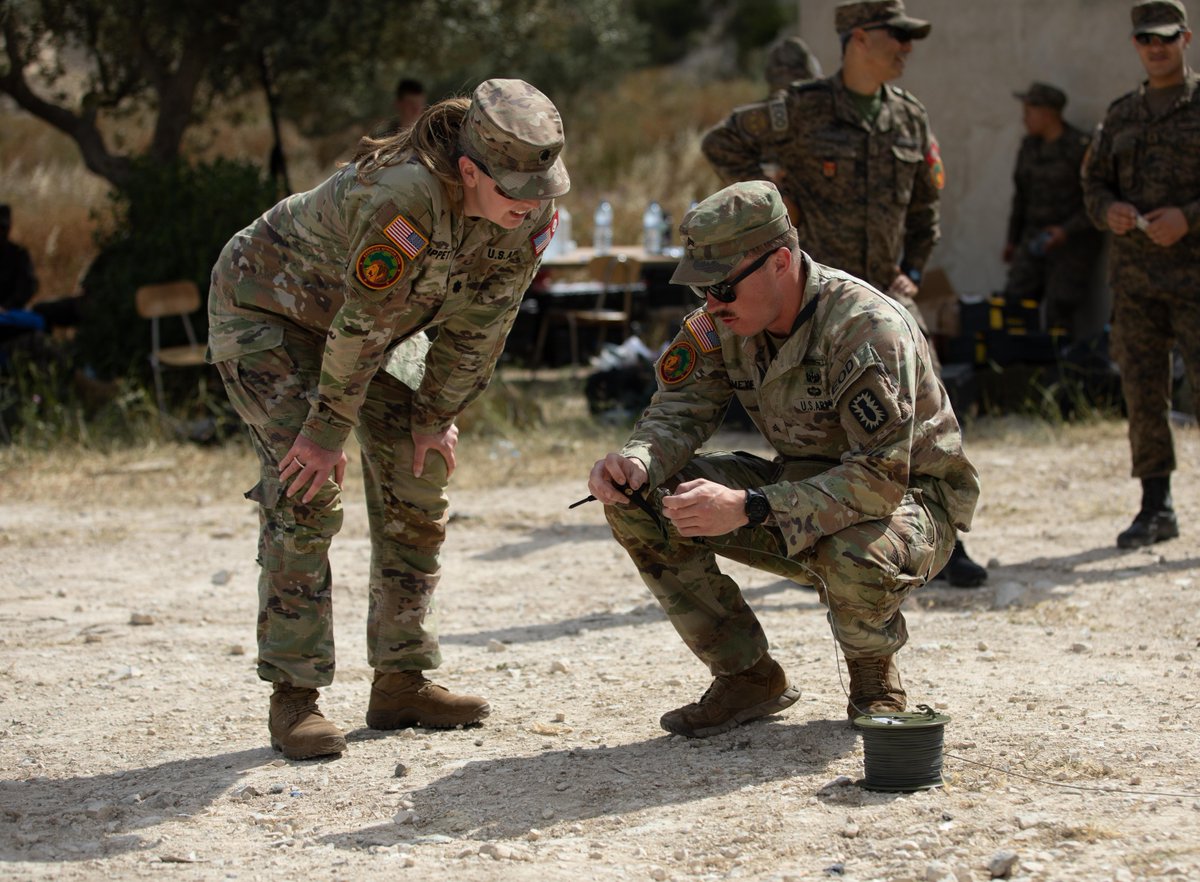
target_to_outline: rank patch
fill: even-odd
[[[868,433],[872,433],[884,425],[888,417],[887,411],[870,389],[864,389],[851,399],[848,406],[851,413],[856,420]]]
[[[411,259],[415,259],[424,251],[428,244],[427,238],[419,232],[415,225],[402,215],[397,215],[384,230],[385,235],[405,254]]]
[[[680,341],[671,346],[665,354],[660,359],[658,368],[659,376],[663,383],[667,385],[678,384],[688,377],[694,370],[697,362],[697,354],[695,348],[689,343],[685,341]]]
[[[931,138],[929,147],[925,155],[925,160],[929,168],[931,179],[936,189],[941,190],[944,188],[946,179],[944,167],[940,153],[940,147],[935,137]]]
[[[541,230],[533,234],[530,238],[535,257],[541,255],[551,241],[559,225],[559,214],[557,210],[547,225]]]
[[[405,266],[404,258],[396,249],[384,244],[374,244],[363,249],[356,262],[355,273],[359,281],[368,288],[374,290],[383,290],[395,284],[403,273]]]
[[[721,345],[720,340],[711,316],[706,312],[687,319],[685,323],[688,329],[697,341],[702,352],[709,353],[719,350]]]

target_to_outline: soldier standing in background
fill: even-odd
[[[901,606],[905,597],[947,563],[958,531],[969,529],[979,490],[978,475],[962,451],[959,429],[927,344],[909,311],[856,278],[812,261],[802,250],[775,184],[758,181],[732,184],[690,210],[681,227],[686,252],[671,280],[691,287],[707,306],[691,314],[658,363],[658,391],[622,449],[596,462],[589,476],[589,489],[604,505],[611,528],[688,647],[706,664],[716,679],[700,700],[664,714],[662,728],[687,737],[705,737],[786,708],[800,696],[771,655],[763,629],[733,580],[719,570],[716,554],[817,587],[850,671],[848,716],[905,710],[906,696],[894,656],[908,638]],[[771,461],[746,453],[695,453],[720,425],[728,403],[736,395],[776,455]],[[629,506],[625,487],[638,492],[643,506]]]
[[[1044,327],[1074,331],[1074,315],[1089,293],[1102,240],[1084,210],[1080,176],[1082,161],[1091,137],[1068,123],[1061,116],[1068,97],[1052,85],[1035,82],[1024,93],[1013,93],[1023,103],[1023,119],[1027,134],[1020,147],[1014,174],[1014,192],[1003,258],[1010,266],[1004,294],[1009,303],[1029,299],[1043,303]]]
[[[846,271],[902,302],[921,321],[914,299],[927,260],[939,236],[939,194],[945,179],[939,148],[923,104],[905,90],[887,84],[902,75],[914,42],[929,35],[931,23],[907,16],[902,0],[839,3],[834,22],[842,44],[842,68],[831,77],[789,86],[785,99],[743,106],[704,136],[702,151],[725,181],[764,179],[763,159],[774,158],[782,168],[781,189],[790,209],[794,205],[801,244],[820,262]],[[973,561],[959,542],[944,575],[957,587],[975,587],[987,580],[987,570]]]
[[[360,441],[372,546],[366,657],[375,671],[366,721],[372,729],[476,724],[490,712],[483,698],[452,694],[423,676],[441,661],[433,602],[447,517],[446,485],[455,465],[456,417],[487,385],[556,222],[553,198],[567,192],[570,180],[559,156],[564,139],[559,113],[545,95],[520,80],[488,80],[467,99],[450,99],[433,106],[410,128],[384,139],[365,139],[356,159],[314,189],[280,202],[229,242],[214,269],[209,304],[209,356],[223,378],[231,403],[246,423],[261,464],[260,481],[246,496],[260,504],[258,675],[274,684],[268,723],[273,746],[296,759],[344,752],[345,736],[317,708],[318,688],[332,683],[335,664],[328,548],[342,521],[340,490],[346,463],[343,447],[351,430]],[[439,329],[432,345],[423,329]]]
[[[1184,54],[1192,38],[1184,5],[1178,0],[1143,0],[1132,5],[1133,44],[1148,78],[1140,87],[1111,104],[1084,162],[1083,187],[1088,213],[1095,224],[1114,233],[1108,267],[1113,294],[1112,353],[1121,371],[1122,387],[1128,414],[1133,476],[1142,482],[1142,505],[1132,524],[1117,537],[1119,548],[1136,548],[1179,536],[1170,490],[1170,475],[1176,466],[1169,416],[1171,405],[1171,349],[1175,342],[1181,347],[1193,393],[1200,394],[1200,302],[1196,292],[1200,273],[1200,77],[1188,68]]]

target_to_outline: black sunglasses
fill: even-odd
[[[760,256],[742,272],[734,278],[703,287],[694,285],[689,286],[695,295],[703,300],[710,296],[722,303],[733,303],[736,299],[735,286],[763,266],[766,262],[775,252],[770,250]]]
[[[1146,46],[1154,44],[1169,45],[1174,43],[1179,40],[1183,33],[1182,29],[1169,36],[1164,36],[1156,34],[1144,33],[1137,34],[1133,37],[1139,45]]]
[[[520,201],[517,197],[513,197],[502,189],[495,177],[484,163],[473,157],[468,156],[471,160],[482,173],[491,180],[494,188],[498,194],[511,201]]]
[[[892,25],[878,25],[864,28],[865,31],[876,30],[882,30],[886,31],[889,37],[899,43],[905,43],[913,41],[912,33],[902,28]]]

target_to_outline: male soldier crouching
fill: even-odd
[[[786,708],[800,696],[770,654],[764,631],[733,580],[719,571],[716,554],[818,587],[851,672],[848,715],[904,710],[906,698],[893,655],[907,640],[901,601],[945,566],[960,530],[968,530],[980,489],[977,472],[963,454],[959,428],[916,322],[903,307],[856,278],[814,262],[802,251],[777,188],[767,181],[735,183],[700,203],[682,221],[685,254],[671,281],[691,286],[707,307],[692,314],[658,364],[659,390],[623,448],[593,465],[588,488],[605,505],[610,526],[688,647],[708,665],[716,680],[698,701],[664,714],[661,724],[668,732],[702,738]],[[718,426],[735,393],[777,456],[771,461],[745,453],[696,454]],[[629,506],[624,487],[641,492],[671,525],[665,530],[645,509]]]

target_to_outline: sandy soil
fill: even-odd
[[[171,448],[107,457],[0,453],[0,546],[5,583],[0,608],[0,876],[11,878],[612,880],[721,879],[986,880],[1009,864],[1014,880],[1200,879],[1200,745],[1195,725],[1200,697],[1200,492],[1196,478],[1200,434],[1181,431],[1176,500],[1185,537],[1147,550],[1119,552],[1112,541],[1137,508],[1122,425],[1112,425],[983,433],[968,444],[984,478],[985,498],[967,547],[993,568],[987,588],[965,592],[934,583],[913,594],[906,608],[912,640],[900,657],[911,700],[947,712],[945,788],[909,795],[863,791],[862,740],[843,718],[844,696],[833,644],[813,592],[731,565],[764,622],[776,654],[804,695],[782,715],[700,742],[666,735],[657,725],[661,712],[696,698],[708,683],[609,536],[598,507],[564,508],[585,493],[583,477],[507,480],[521,447],[465,440],[464,460],[478,463],[453,491],[454,513],[440,594],[446,660],[440,682],[489,696],[494,712],[483,727],[459,731],[376,733],[363,727],[370,678],[363,643],[369,549],[361,493],[348,486],[346,524],[334,550],[339,658],[337,682],[322,694],[325,713],[351,732],[348,754],[333,761],[286,762],[267,745],[267,688],[254,674],[256,512],[239,494],[254,481],[244,452]],[[604,450],[582,443],[572,454],[587,463]]]

